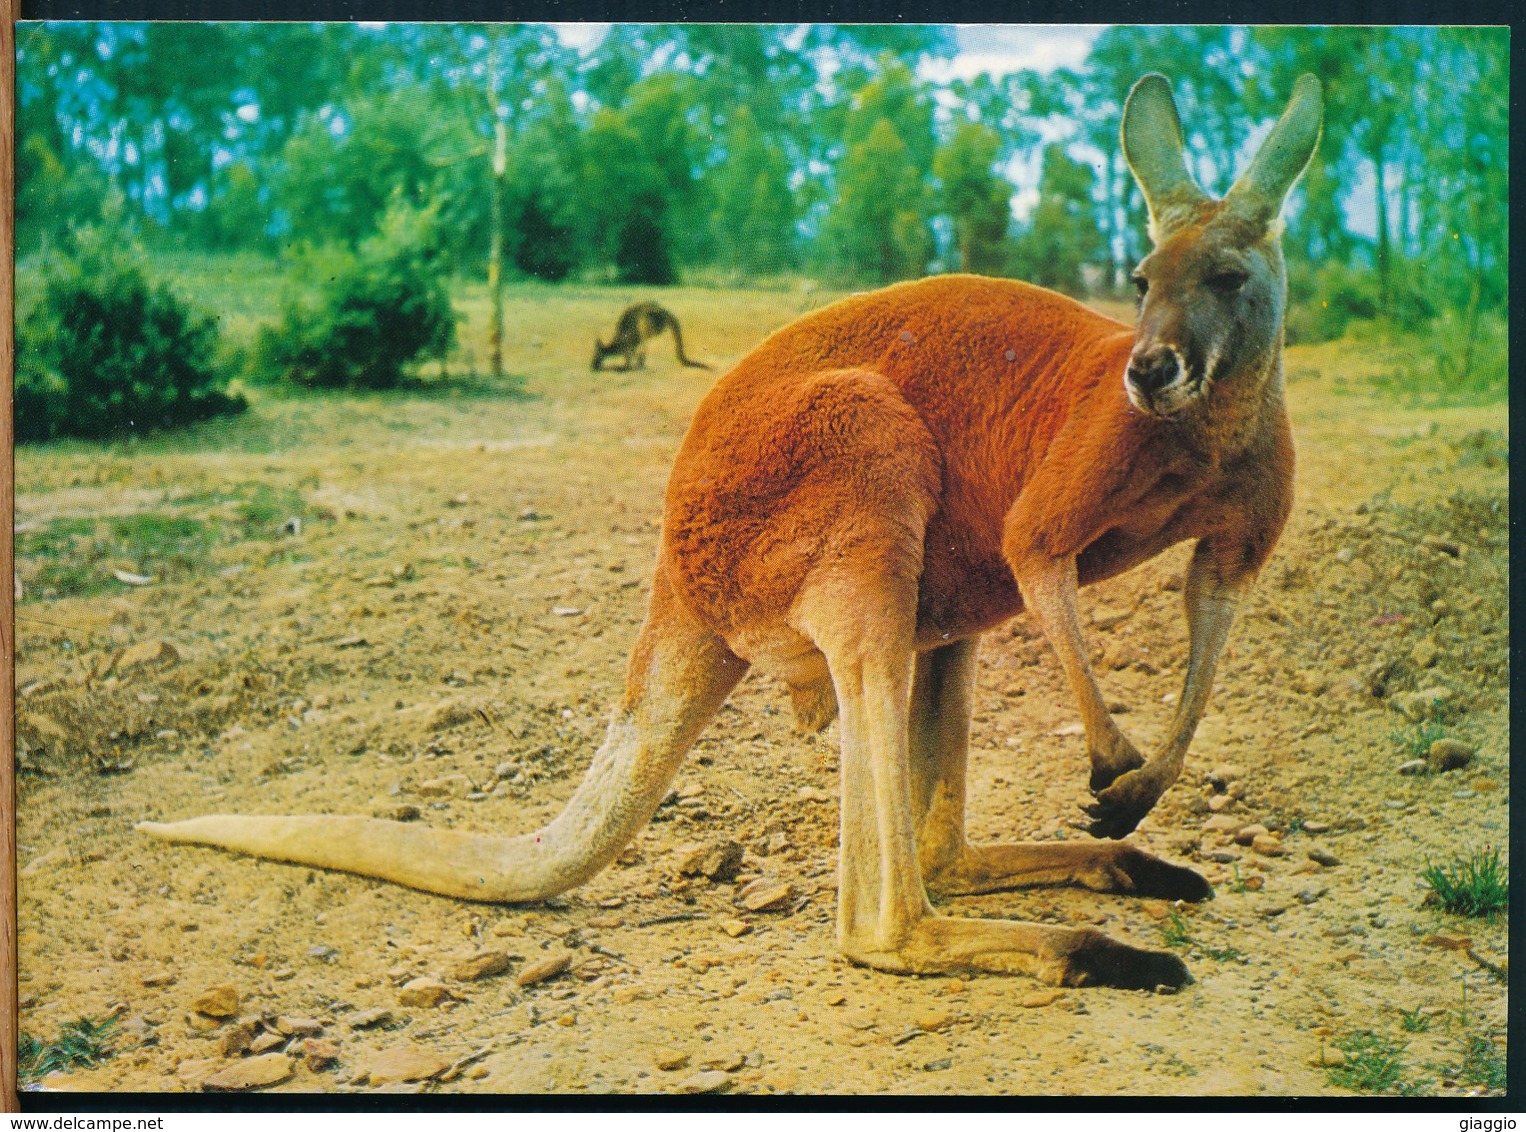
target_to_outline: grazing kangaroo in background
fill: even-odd
[[[670,328],[674,337],[677,358],[685,366],[710,370],[710,365],[690,359],[685,355],[679,323],[673,314],[654,302],[647,301],[630,305],[620,316],[613,338],[607,346],[596,336],[594,354],[591,367],[593,371],[601,370],[604,359],[617,353],[624,356],[623,370],[631,370],[633,356],[637,367],[645,368],[645,342]]]
[[[1177,956],[1119,944],[1094,929],[938,916],[927,893],[978,893],[1029,885],[1074,883],[1099,891],[1198,901],[1212,896],[1203,877],[1116,840],[969,845],[964,820],[969,722],[979,634],[1028,608],[1058,653],[1080,707],[1091,764],[1093,834],[1117,839],[1132,830],[1179,775],[1236,608],[1279,536],[1290,508],[1293,453],[1280,370],[1286,283],[1277,220],[1285,196],[1313,153],[1322,126],[1320,83],[1306,75],[1253,163],[1222,201],[1209,198],[1190,178],[1168,81],[1152,74],[1135,85],[1122,116],[1122,148],[1148,203],[1153,249],[1134,274],[1143,301],[1133,330],[1056,293],[1012,281],[963,276],[936,277],[846,299],[776,331],[723,378],[698,407],[671,474],[648,614],[629,661],[626,689],[588,773],[559,816],[535,833],[504,838],[358,817],[215,816],[139,827],[153,836],[374,876],[450,896],[502,902],[537,901],[585,882],[614,858],[655,812],[688,749],[750,665],[789,684],[798,722],[815,730],[842,716],[837,944],[851,960],[894,972],[1021,971],[1058,984],[1181,985],[1191,977]],[[1184,588],[1191,649],[1182,694],[1164,743],[1146,760],[1112,722],[1090,668],[1077,614],[1077,586],[1116,575],[1185,539],[1197,540]]]

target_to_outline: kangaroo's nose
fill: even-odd
[[[1180,375],[1180,363],[1177,353],[1169,347],[1156,346],[1137,354],[1130,359],[1127,372],[1128,381],[1141,393],[1151,394],[1172,384]]]

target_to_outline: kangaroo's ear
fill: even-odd
[[[1289,104],[1246,171],[1232,187],[1225,199],[1228,211],[1269,227],[1279,214],[1288,193],[1313,156],[1321,135],[1323,109],[1321,84],[1313,74],[1305,74],[1297,80]]]
[[[1152,73],[1143,77],[1133,86],[1125,105],[1120,133],[1124,156],[1145,198],[1149,210],[1151,238],[1157,243],[1174,230],[1189,221],[1208,197],[1192,179],[1185,162],[1182,129],[1169,82],[1163,75]]]

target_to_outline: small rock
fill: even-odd
[[[750,911],[776,910],[788,906],[794,891],[789,883],[775,878],[761,877],[747,885],[739,894],[738,898],[743,906]]]
[[[208,989],[193,1002],[192,1009],[197,1013],[216,1018],[228,1018],[237,1015],[240,999],[238,991],[232,985],[219,985]]]
[[[412,1007],[433,1008],[446,999],[452,997],[449,989],[437,981],[426,977],[412,979],[402,987],[399,993],[399,1002],[401,1006]]]
[[[1307,854],[1308,858],[1323,866],[1334,867],[1341,864],[1340,859],[1322,847],[1316,846],[1310,848]]]
[[[516,984],[521,987],[527,987],[560,975],[568,969],[572,960],[572,952],[565,950],[561,950],[553,953],[524,967],[516,977]]]
[[[1326,1048],[1322,1048],[1319,1052],[1309,1058],[1308,1063],[1311,1067],[1320,1068],[1340,1067],[1346,1064],[1346,1057],[1340,1051]]]
[[[1064,991],[1059,989],[1045,989],[1026,992],[1018,999],[1018,1005],[1025,1008],[1039,1008],[1051,1005],[1064,996]]]
[[[561,617],[572,617],[580,615],[583,612],[581,608],[568,606],[554,606],[551,611],[553,615]]]
[[[407,822],[419,820],[422,815],[420,808],[414,804],[408,803],[391,806],[381,807],[373,811],[373,816],[380,819],[401,822]]]
[[[1322,834],[1328,832],[1331,827],[1328,823],[1317,821],[1305,821],[1303,824],[1304,831],[1313,834]]]
[[[587,922],[587,927],[602,930],[620,928],[624,923],[624,917],[617,915],[591,917]]]
[[[358,1012],[350,1017],[349,1024],[352,1029],[360,1030],[384,1026],[392,1021],[393,1015],[389,1009],[383,1008],[374,1008]]]
[[[176,973],[169,971],[156,971],[142,977],[141,982],[144,987],[159,987],[173,984],[176,980]]]
[[[1242,854],[1228,849],[1218,849],[1201,852],[1201,856],[1206,860],[1223,864],[1229,864],[1240,860]]]
[[[327,945],[320,944],[309,948],[306,953],[309,958],[321,961],[328,961],[338,956],[339,952],[337,948]]]
[[[1307,905],[1311,905],[1321,898],[1327,893],[1328,889],[1321,888],[1319,889],[1309,889],[1301,890],[1295,894],[1295,898],[1301,903]]]
[[[730,1054],[710,1059],[704,1063],[704,1067],[708,1069],[719,1070],[727,1072],[734,1072],[741,1069],[745,1063],[745,1054],[739,1050]]]
[[[801,786],[797,791],[797,797],[801,802],[823,803],[831,801],[831,794],[811,786]]]
[[[751,925],[741,920],[732,918],[721,921],[719,925],[720,929],[732,938],[737,938],[751,931]]]
[[[219,1041],[219,1050],[223,1057],[228,1058],[236,1057],[249,1049],[259,1029],[258,1020],[244,1020],[228,1028],[222,1035]]]
[[[463,797],[476,791],[475,785],[467,776],[460,774],[450,774],[420,783],[417,789],[419,796],[427,798],[450,797]]]
[[[507,953],[502,951],[484,951],[458,961],[449,970],[449,977],[461,981],[476,981],[505,973],[512,965],[512,961]]]
[[[465,705],[452,701],[441,704],[433,710],[428,726],[431,731],[441,731],[467,723],[480,718],[475,710]]]
[[[1401,763],[1397,768],[1397,773],[1401,775],[1412,776],[1419,775],[1425,772],[1427,765],[1426,761],[1422,759],[1414,759]]]
[[[922,1030],[928,1032],[938,1032],[947,1027],[953,1019],[953,1014],[947,1010],[935,1010],[923,1014],[916,1019],[916,1025]]]
[[[340,1054],[340,1048],[337,1042],[320,1038],[305,1038],[302,1043],[302,1050],[309,1068],[316,1070],[324,1068],[336,1061]]]
[[[1254,837],[1251,843],[1252,850],[1261,855],[1271,857],[1281,857],[1287,855],[1287,850],[1280,840],[1268,832]]]
[[[323,1023],[315,1019],[285,1016],[278,1016],[275,1023],[277,1029],[280,1033],[290,1036],[312,1037],[320,1035],[324,1027]]]
[[[1236,798],[1227,794],[1220,794],[1210,797],[1207,801],[1208,808],[1217,815],[1235,806]]]
[[[268,1053],[241,1061],[205,1078],[201,1087],[206,1090],[237,1091],[268,1086],[285,1080],[292,1075],[294,1068],[293,1062],[281,1053]]]
[[[653,1051],[653,1063],[657,1069],[667,1072],[675,1071],[688,1065],[689,1054],[673,1049],[664,1047]]]
[[[1455,738],[1446,737],[1435,740],[1430,746],[1427,753],[1427,760],[1432,770],[1438,772],[1444,772],[1465,767],[1472,761],[1476,752],[1469,744]]]
[[[118,673],[126,673],[139,668],[171,665],[180,659],[179,651],[169,642],[164,640],[155,640],[136,644],[125,649],[119,656],[111,669]]]
[[[1132,611],[1126,608],[1112,607],[1101,605],[1094,607],[1091,612],[1091,622],[1099,630],[1109,630],[1121,624],[1131,616]]]
[[[448,1062],[427,1051],[412,1045],[395,1046],[381,1053],[372,1064],[366,1076],[372,1087],[390,1083],[419,1081],[434,1077],[449,1067]]]
[[[689,1094],[701,1094],[717,1092],[729,1086],[732,1078],[726,1073],[716,1070],[705,1070],[696,1073],[675,1085],[675,1092]]]
[[[1434,636],[1428,636],[1417,643],[1411,652],[1410,658],[1415,667],[1422,669],[1432,667],[1440,656],[1440,648]]]
[[[955,995],[964,993],[967,988],[967,983],[962,979],[956,978],[950,980],[944,987],[945,994]]]
[[[1237,833],[1243,826],[1242,820],[1233,816],[1225,814],[1217,814],[1204,822],[1201,828],[1203,833]],[[1211,804],[1215,799],[1209,799]]]
[[[249,1051],[253,1054],[262,1055],[284,1045],[288,1039],[281,1034],[268,1032],[264,1032],[257,1035],[249,1045]]]
[[[1449,687],[1438,685],[1412,692],[1399,694],[1393,698],[1394,705],[1408,718],[1413,722],[1421,722],[1433,716],[1439,706],[1452,699],[1455,693]]]
[[[1268,834],[1269,830],[1266,826],[1259,823],[1255,823],[1240,827],[1234,837],[1235,842],[1244,845],[1252,845],[1256,837]]]
[[[1289,682],[1294,690],[1302,694],[1315,696],[1322,695],[1329,687],[1330,681],[1321,673],[1302,669],[1292,672]]]
[[[1157,995],[1166,996],[1172,996],[1180,993],[1180,987],[1173,984],[1157,984],[1152,991]]]

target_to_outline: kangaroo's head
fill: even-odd
[[[1202,397],[1216,383],[1266,381],[1281,343],[1287,281],[1280,249],[1280,213],[1285,197],[1312,156],[1322,130],[1321,83],[1312,74],[1299,78],[1288,106],[1247,169],[1222,200],[1212,199],[1191,179],[1184,157],[1182,128],[1167,79],[1152,73],[1136,83],[1125,105],[1121,130],[1122,150],[1147,202],[1153,248],[1132,275],[1141,297],[1134,347],[1124,376],[1126,394],[1138,410],[1161,418],[1177,414]]]
[[[602,362],[613,350],[612,346],[606,346],[599,337],[596,336],[595,341],[594,353],[591,364],[591,371],[600,371]]]

